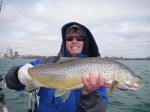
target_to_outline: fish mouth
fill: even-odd
[[[143,84],[135,83],[134,85],[124,84],[119,84],[117,87],[118,89],[123,90],[131,90],[132,91],[137,90],[145,86]]]
[[[136,83],[135,84],[132,88],[132,90],[136,90],[144,87],[144,84],[140,84]]]
[[[135,83],[134,85],[124,84],[122,86],[118,86],[117,89],[119,87],[119,89],[124,90],[133,90],[131,91],[137,90],[145,86],[142,84]]]
[[[136,90],[144,87],[144,84],[141,83],[143,83],[143,79],[141,78],[138,80],[137,80],[131,88],[131,90]]]

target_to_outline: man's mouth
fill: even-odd
[[[76,46],[72,46],[71,49],[74,50],[78,50],[80,48]]]

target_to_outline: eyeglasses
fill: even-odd
[[[73,39],[76,39],[78,41],[83,41],[85,38],[85,36],[66,36],[65,40],[68,41],[73,41]]]

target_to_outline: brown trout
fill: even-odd
[[[79,89],[83,87],[83,84],[81,78],[83,75],[89,78],[89,71],[93,71],[96,80],[98,80],[98,73],[102,73],[107,84],[111,84],[110,88],[110,93],[112,93],[115,87],[116,88],[124,90],[136,90],[144,86],[140,83],[142,82],[142,78],[141,78],[135,74],[132,70],[123,64],[113,60],[96,57],[92,58],[79,58],[75,59],[70,58],[60,59],[61,60],[57,63],[49,64],[44,64],[33,67],[28,70],[29,74],[32,79],[27,86],[28,91],[29,90],[34,89],[39,87],[43,87],[52,88],[56,89],[55,96],[56,97],[61,97],[64,102],[66,101],[70,94],[71,89],[72,90]]]

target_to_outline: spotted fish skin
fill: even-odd
[[[89,78],[89,72],[92,71],[93,71],[96,80],[98,80],[98,73],[102,73],[104,77],[105,81],[105,83],[108,83],[113,85],[114,81],[118,83],[115,83],[115,87],[120,88],[118,89],[135,90],[143,87],[138,83],[142,81],[142,78],[141,78],[134,73],[131,69],[121,63],[118,62],[113,60],[96,57],[92,58],[80,58],[76,59],[68,58],[60,60],[58,63],[48,64],[39,65],[29,69],[29,74],[33,80],[40,84],[38,86],[40,87],[45,87],[58,89],[63,91],[64,92],[80,88],[84,87],[83,86],[83,82],[82,84],[81,76],[87,76],[85,77]],[[112,90],[113,91],[114,87]]]

